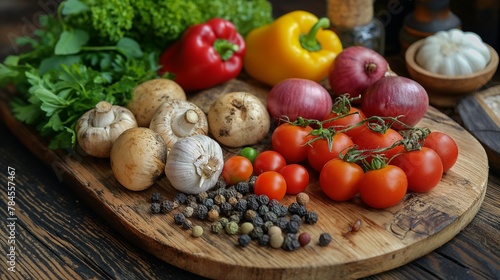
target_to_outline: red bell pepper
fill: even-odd
[[[181,38],[170,47],[164,51],[160,57],[160,63],[161,67],[158,74],[162,75],[165,73],[174,74],[174,80],[187,92],[209,88],[227,81],[236,77],[241,71],[246,48],[244,39],[237,31],[233,23],[224,19],[218,18],[213,18],[204,23],[190,26],[183,34]]]

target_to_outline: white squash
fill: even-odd
[[[423,68],[433,73],[445,75],[449,76],[464,75],[470,74],[484,69],[490,60],[491,55],[488,47],[476,33],[470,32],[464,32],[458,29],[453,29],[446,31],[440,31],[433,35],[427,37],[421,47],[418,51],[416,57],[416,62]]]

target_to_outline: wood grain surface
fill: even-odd
[[[173,197],[175,192],[164,177],[150,189],[138,193],[125,190],[114,178],[107,160],[91,158],[78,151],[52,151],[47,149],[43,141],[31,129],[17,123],[9,113],[5,92],[2,96],[2,119],[18,138],[51,169],[108,223],[129,240],[159,258],[173,265],[196,274],[212,278],[263,278],[284,279],[290,277],[297,279],[322,278],[355,278],[370,275],[400,266],[428,253],[450,240],[468,224],[477,212],[485,196],[488,173],[488,165],[485,152],[477,140],[446,116],[432,107],[420,125],[446,132],[453,136],[459,145],[460,153],[458,162],[445,176],[437,188],[426,194],[409,194],[400,205],[384,210],[370,210],[357,199],[346,203],[333,203],[323,196],[317,184],[317,174],[312,174],[312,181],[307,191],[313,199],[307,208],[318,212],[319,222],[315,225],[304,225],[302,230],[307,230],[315,241],[322,232],[330,232],[335,240],[327,247],[320,247],[314,241],[308,246],[293,252],[261,247],[255,244],[243,249],[236,246],[236,236],[209,234],[208,223],[196,220],[192,221],[205,227],[206,234],[201,238],[195,239],[174,223],[171,215],[151,215],[149,211],[149,197],[152,192],[159,191],[167,197]],[[192,101],[206,108],[199,100],[213,99],[219,94],[243,87],[258,94],[265,94],[266,90],[260,90],[252,84],[243,84],[239,81],[232,81],[208,92],[190,97]],[[353,234],[345,235],[348,226],[358,218],[363,222],[362,230]],[[287,205],[295,198],[288,196],[282,202]],[[234,153],[235,149],[226,149],[226,157]]]
[[[497,107],[495,112],[489,103],[488,98],[495,97],[500,98],[500,86],[495,86],[476,93],[461,100],[457,108],[458,112],[463,120],[464,126],[467,130],[481,142],[487,153],[490,164],[490,167],[500,171],[500,121],[499,112],[500,108]],[[500,106],[498,102],[496,106]]]

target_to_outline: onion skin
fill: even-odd
[[[311,80],[298,78],[290,78],[282,81],[277,84],[270,90],[267,101],[267,109],[272,119],[278,122],[287,116],[289,121],[294,121],[299,117],[310,119],[323,120],[330,112],[333,106],[332,99],[329,93],[323,86],[316,82]]]
[[[388,76],[379,80],[366,89],[361,100],[361,110],[365,113],[366,117],[374,116],[385,117],[394,117],[401,116],[398,120],[411,127],[415,126],[423,117],[427,111],[429,104],[428,96],[426,90],[417,82],[408,78],[399,76]],[[392,127],[397,130],[406,128],[405,126],[395,122]]]
[[[386,75],[389,70],[389,64],[383,56],[376,52],[368,48],[361,46],[353,46],[345,49],[337,56],[330,69],[328,77],[331,89],[333,94],[339,96],[348,93],[350,98],[358,97],[366,88]]]

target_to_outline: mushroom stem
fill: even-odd
[[[106,101],[100,101],[100,102],[96,104],[95,108],[97,109],[93,111],[93,113],[91,119],[91,126],[96,127],[104,127],[108,126],[115,121],[115,117],[114,113],[112,109],[112,104]]]
[[[196,124],[198,123],[199,119],[198,115],[196,111],[192,109],[188,109],[184,114],[180,114],[176,116],[173,123],[172,128],[173,133],[179,138],[186,137],[191,134],[192,131]]]

